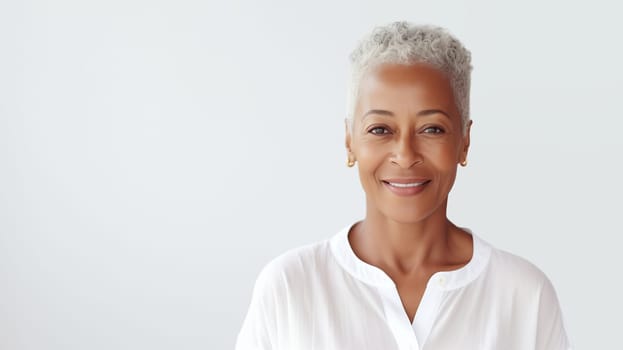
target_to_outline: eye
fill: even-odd
[[[388,132],[390,131],[386,128],[381,126],[376,126],[378,127],[374,127],[368,130],[368,133],[370,133],[374,135],[382,135],[390,133]]]
[[[435,126],[431,126],[424,129],[423,132],[429,134],[441,134],[445,132],[442,128]]]

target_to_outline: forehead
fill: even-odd
[[[397,114],[417,112],[418,110],[435,108],[444,110],[453,116],[458,117],[458,113],[449,79],[441,70],[426,64],[419,63],[410,65],[394,64],[382,64],[372,69],[362,77],[359,88],[359,95],[357,103],[357,114],[361,114],[370,109],[382,109],[389,110]]]

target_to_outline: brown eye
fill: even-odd
[[[380,127],[375,127],[370,129],[368,132],[375,135],[381,135],[389,133],[389,131],[384,127],[382,127],[378,126]]]
[[[442,128],[434,126],[430,126],[432,127],[428,127],[422,132],[429,134],[441,134],[445,132]]]

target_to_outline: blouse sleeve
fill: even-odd
[[[544,283],[543,283],[540,295],[537,325],[536,346],[536,350],[571,350],[571,346],[565,330],[562,313],[556,293],[551,283],[548,278],[544,278]]]

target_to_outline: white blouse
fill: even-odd
[[[564,328],[562,315],[554,288],[546,276],[536,267],[524,259],[497,249],[473,234],[473,255],[471,260],[460,269],[435,273],[428,282],[412,324],[408,319],[393,281],[381,270],[360,260],[354,253],[348,241],[349,225],[330,239],[286,252],[266,265],[256,281],[250,306],[236,343],[236,350],[353,350],[478,349],[536,349],[559,350],[571,348]]]

